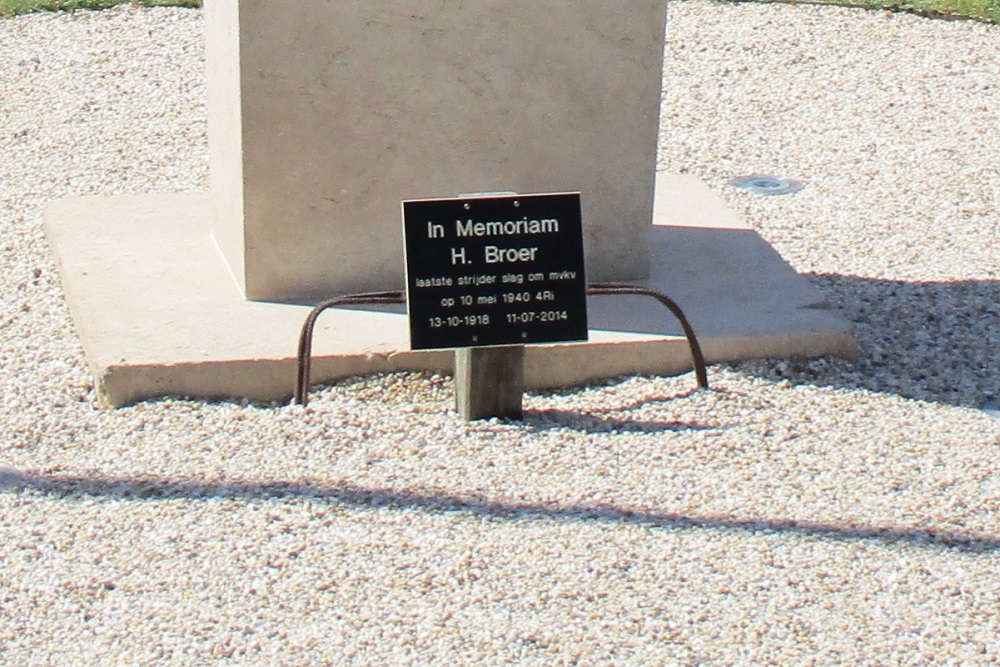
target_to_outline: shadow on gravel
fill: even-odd
[[[556,429],[576,431],[589,434],[626,433],[642,433],[647,434],[671,432],[717,430],[718,427],[698,423],[671,421],[646,421],[631,419],[619,419],[611,417],[602,417],[577,411],[551,410],[536,410],[526,409],[520,422],[529,429],[535,431],[552,430]]]
[[[349,485],[333,486],[278,482],[257,484],[243,482],[221,483],[203,483],[152,478],[102,478],[39,475],[8,470],[0,476],[0,490],[31,490],[59,498],[97,497],[119,501],[198,500],[243,500],[256,501],[308,499],[362,509],[383,508],[432,512],[461,512],[487,518],[633,525],[670,530],[708,530],[759,535],[791,534],[837,541],[870,541],[888,544],[902,544],[923,548],[981,554],[1000,552],[1000,537],[943,530],[880,526],[848,525],[790,520],[747,518],[723,516],[690,516],[660,511],[638,511],[597,504],[563,506],[557,504],[498,502],[472,496],[458,496],[392,489],[374,489]]]
[[[612,408],[599,408],[590,406],[584,410],[534,409],[524,409],[523,418],[517,422],[534,431],[561,429],[591,434],[624,433],[639,433],[650,434],[657,433],[720,430],[720,426],[705,423],[674,421],[642,421],[630,417],[618,418],[613,414],[623,414],[641,408],[657,404],[669,405],[671,401],[691,396],[700,391],[711,391],[696,388],[689,391],[665,396],[652,397],[624,405],[617,405]]]
[[[733,364],[732,368],[767,379],[892,393],[906,398],[942,402],[960,406],[980,408],[992,406],[1000,397],[1000,281],[925,282],[921,283],[867,279],[841,275],[813,274],[808,276],[828,297],[829,302],[854,324],[861,355],[856,363],[828,359],[808,360],[764,360]]]

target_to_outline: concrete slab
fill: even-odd
[[[120,406],[155,397],[182,396],[210,399],[288,400],[295,387],[297,337],[310,306],[245,301],[211,234],[211,205],[207,192],[70,198],[52,202],[44,212],[46,232],[58,265],[68,302],[100,395],[109,406]],[[693,177],[659,174],[652,239],[652,274],[646,285],[670,295],[688,315],[710,363],[752,358],[833,355],[852,357],[857,352],[849,323],[828,308],[821,293],[786,264],[777,253],[701,182]],[[591,342],[578,344],[529,346],[525,359],[525,384],[533,388],[562,386],[626,374],[677,374],[691,369],[690,355],[680,329],[667,310],[650,298],[602,296],[589,298]],[[432,369],[451,373],[454,355],[449,351],[409,352],[407,321],[403,307],[333,309],[319,319],[314,346],[313,380],[317,383],[343,377],[387,371]]]

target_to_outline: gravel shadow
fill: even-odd
[[[0,473],[0,491],[32,491],[59,498],[95,497],[118,501],[151,502],[166,500],[231,500],[262,501],[298,499],[335,503],[355,508],[382,508],[436,512],[462,512],[498,520],[541,520],[636,525],[669,530],[706,530],[757,534],[795,534],[837,541],[875,541],[887,544],[903,544],[923,548],[981,554],[1000,552],[1000,536],[931,529],[825,523],[786,519],[745,518],[729,516],[694,516],[655,510],[637,510],[601,504],[563,505],[551,503],[496,501],[470,495],[455,495],[390,488],[370,488],[345,484],[334,486],[284,482],[214,482],[180,481],[153,477],[135,478],[60,476],[26,473],[4,468]]]
[[[889,393],[912,399],[941,402],[963,407],[990,408],[1000,399],[1000,281],[906,282],[827,274],[812,274],[810,279],[824,291],[832,305],[854,324],[861,353],[856,363],[833,359],[762,360],[733,364],[732,368],[771,380],[787,380],[797,384],[814,384]]]

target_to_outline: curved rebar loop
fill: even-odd
[[[337,297],[320,303],[309,314],[301,330],[298,347],[298,371],[295,392],[295,402],[304,406],[308,404],[308,389],[310,384],[311,362],[311,354],[314,328],[319,315],[331,307],[347,305],[378,304],[392,304],[405,303],[405,292],[397,290],[392,291],[354,294]]]
[[[390,291],[344,295],[320,303],[309,314],[301,330],[298,348],[298,371],[295,392],[295,402],[304,406],[308,404],[308,390],[310,383],[312,341],[316,322],[320,314],[333,306],[373,304],[393,304],[406,303],[405,291]],[[625,283],[592,283],[587,285],[587,295],[635,295],[652,297],[668,308],[680,322],[690,347],[695,372],[699,387],[705,390],[709,387],[705,362],[701,348],[694,331],[680,307],[671,299],[658,291]]]
[[[697,381],[700,388],[705,389],[709,388],[707,373],[703,352],[692,327],[680,307],[671,299],[665,295],[655,290],[625,283],[590,283],[587,287],[587,295],[636,295],[652,297],[668,308],[675,316],[682,326],[690,348]]]

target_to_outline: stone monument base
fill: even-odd
[[[45,209],[45,229],[57,262],[67,299],[102,401],[116,407],[155,397],[180,396],[207,399],[245,399],[262,402],[288,400],[294,391],[298,332],[311,307],[246,301],[210,233],[211,206],[207,192],[70,198],[53,202]],[[823,295],[802,277],[699,180],[694,177],[660,174],[657,179],[650,279],[642,283],[675,299],[690,319],[709,363],[753,358],[832,355],[853,358],[857,348],[848,322],[825,306]],[[525,357],[525,383],[530,389],[563,386],[627,374],[679,374],[691,369],[690,352],[679,325],[657,301],[641,297],[589,297],[589,343],[528,346]],[[314,342],[313,383],[377,372],[429,369],[452,372],[452,351],[410,352],[404,307],[333,309],[320,318]]]

